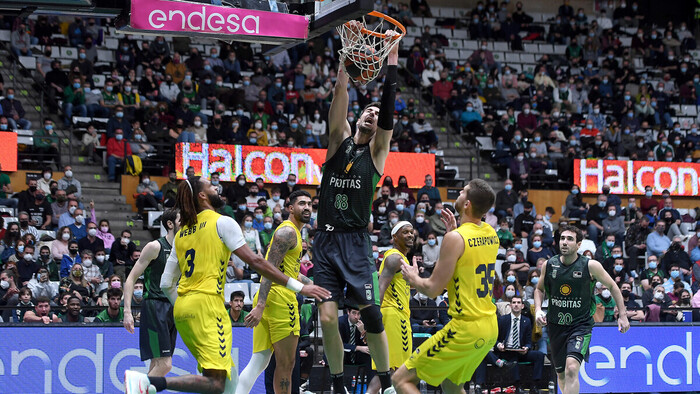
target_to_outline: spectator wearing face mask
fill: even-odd
[[[68,253],[63,255],[61,261],[60,272],[61,278],[63,278],[71,275],[71,270],[75,268],[76,265],[80,265],[83,260],[79,254],[78,245],[76,241],[72,240],[68,244]],[[83,273],[81,265],[80,271],[81,277]]]
[[[115,274],[108,277],[107,284],[107,288],[101,292],[100,296],[97,301],[97,304],[103,306],[107,306],[109,301],[108,296],[108,291],[111,289],[117,289],[122,291],[123,287],[123,282],[118,275]],[[123,300],[123,293],[119,301]]]
[[[534,299],[534,291],[538,284],[540,279],[540,274],[538,269],[530,271],[528,275],[528,279],[524,288],[524,297],[525,301]]]
[[[136,204],[138,212],[137,220],[144,220],[144,213],[146,208],[158,209],[163,207],[159,202],[162,197],[162,195],[156,182],[150,179],[150,175],[146,172],[142,172],[140,175],[140,182],[136,189]]]
[[[602,194],[598,196],[596,205],[590,207],[586,215],[586,218],[588,222],[587,228],[588,238],[597,244],[600,236],[603,234],[604,228],[602,224],[603,219],[609,216],[607,208],[607,196]]]
[[[673,290],[675,285],[678,284],[682,285],[686,290],[691,290],[690,286],[687,282],[683,280],[683,275],[679,266],[677,263],[672,263],[669,268],[669,277],[662,285],[664,288],[666,293],[671,293]]]
[[[396,210],[391,210],[388,214],[388,220],[382,225],[380,229],[378,238],[377,245],[384,247],[392,245],[393,241],[392,240],[391,232],[395,225],[400,221],[399,214]]]
[[[115,240],[110,252],[109,261],[114,265],[114,273],[119,276],[122,280],[128,276],[128,273],[133,265],[131,262],[131,256],[136,249],[136,245],[131,240],[132,235],[130,230],[123,230],[120,237]]]
[[[106,253],[104,249],[100,249],[95,252],[94,255],[93,265],[97,266],[100,272],[101,278],[107,278],[113,275],[113,266],[111,262],[107,260]]]
[[[97,237],[103,241],[105,250],[108,254],[114,242],[115,238],[113,234],[111,234],[109,221],[105,219],[99,220],[99,225],[97,233]]]
[[[87,236],[86,219],[83,213],[83,209],[77,208],[74,212],[74,223],[70,224],[67,226],[71,231],[73,235],[73,239],[77,241],[82,239]]]
[[[427,295],[417,292],[411,299],[409,305],[411,311],[411,315],[410,319],[412,327],[413,333],[426,333],[433,334],[441,328],[437,322],[439,317],[436,309],[420,310],[413,309],[415,307],[437,307],[435,300],[431,299]]]
[[[18,255],[12,257],[19,257],[16,261],[16,265],[19,276],[19,283],[23,286],[27,286],[29,282],[40,268],[40,264],[35,261],[34,254],[35,249],[33,245],[28,244],[23,246],[23,250],[20,254],[18,249]]]
[[[78,240],[79,249],[81,252],[85,250],[90,250],[94,255],[99,250],[104,250],[104,242],[97,236],[98,230],[96,223],[91,222],[86,225],[87,231],[86,236]]]
[[[100,267],[96,264],[94,264],[94,256],[91,250],[87,249],[81,251],[81,264],[83,268],[83,274],[86,281],[92,286],[93,290],[104,281],[104,279],[100,271]]]
[[[428,217],[428,222],[433,232],[438,236],[443,236],[446,232],[446,227],[442,219],[442,213],[444,208],[442,202],[436,202],[434,205],[434,213]]]
[[[669,308],[672,302],[670,298],[662,285],[658,285],[649,291],[651,296],[645,304],[643,297],[643,302],[648,311],[646,321],[651,322],[671,322],[676,320],[677,312],[670,309]]]
[[[654,231],[650,233],[647,237],[646,242],[648,253],[656,255],[657,257],[661,257],[668,249],[671,245],[671,241],[665,234],[665,221],[657,221],[654,227]]]
[[[614,235],[616,244],[621,245],[625,235],[625,231],[624,218],[618,214],[619,212],[614,205],[611,205],[608,201],[607,212],[607,216],[602,220],[603,232],[603,236]]]
[[[527,261],[531,268],[536,267],[537,260],[540,258],[545,258],[549,259],[553,256],[553,252],[547,247],[542,245],[542,236],[537,234],[532,237],[532,247],[528,250],[527,257]],[[524,274],[527,275],[527,271],[524,271]]]
[[[122,128],[117,128],[114,132],[114,136],[110,138],[107,143],[107,150],[108,176],[108,180],[113,183],[116,179],[116,165],[124,166],[126,157],[132,155],[131,146],[125,140],[126,137]]]
[[[439,257],[440,250],[440,246],[439,242],[437,238],[437,234],[433,231],[428,234],[426,242],[422,247],[423,265],[424,269],[430,273],[431,273]]]
[[[616,305],[611,292],[605,285],[602,285],[601,290],[599,294],[595,295],[595,299],[596,311],[593,317],[596,323],[601,322],[611,322],[615,321],[614,314],[615,316],[615,305]]]
[[[73,239],[73,235],[70,229],[66,226],[59,229],[56,233],[57,238],[51,242],[51,254],[54,260],[61,261],[64,255],[69,253],[68,248],[69,241]],[[61,277],[65,277],[67,275],[61,274]]]
[[[416,240],[415,244],[421,246],[427,244],[427,236],[432,230],[429,223],[426,219],[426,214],[423,212],[416,212],[414,219],[412,224],[414,228],[418,233],[418,236]]]

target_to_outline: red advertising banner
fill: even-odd
[[[1,170],[9,172],[13,171],[17,171],[18,163],[18,143],[17,145],[18,138],[16,133],[12,132],[2,132],[0,135],[0,152],[3,152],[0,156],[0,162]]]
[[[593,159],[583,160],[576,159],[574,169],[574,182],[579,185],[582,193],[601,193],[603,185],[609,185],[611,193],[621,194],[644,195],[646,186],[652,186],[654,194],[659,194],[666,189],[674,196],[697,196],[699,187],[700,164],[693,163],[641,161],[597,160]]]
[[[266,183],[284,183],[290,173],[297,175],[297,184],[319,185],[322,177],[321,166],[325,161],[326,149],[287,148],[197,143],[177,143],[176,148],[176,171],[179,179],[183,179],[187,168],[192,165],[196,175],[209,178],[211,173],[220,172],[220,181],[234,181],[239,174],[244,174],[249,182],[253,182],[257,177],[263,178]],[[380,184],[386,176],[390,176],[396,186],[400,175],[406,176],[410,188],[419,188],[424,186],[424,178],[428,174],[434,177],[435,167],[435,155],[426,153],[397,153],[391,152],[388,157]]]

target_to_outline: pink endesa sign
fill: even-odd
[[[296,39],[306,39],[308,35],[308,20],[305,16],[272,12],[243,9],[180,1],[154,0],[131,0],[130,27],[155,33],[159,31],[166,32],[182,32],[209,33],[215,35],[230,35],[276,37]]]

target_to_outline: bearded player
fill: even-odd
[[[236,394],[248,394],[259,376],[268,365],[273,353],[275,354],[274,390],[276,394],[291,394],[292,374],[296,360],[296,353],[300,330],[297,296],[294,292],[263,278],[260,288],[253,301],[256,306],[245,318],[246,326],[253,327],[253,354],[248,364],[242,372],[236,390]],[[290,277],[297,277],[304,284],[313,284],[311,280],[299,273],[302,248],[301,228],[311,220],[312,199],[308,192],[301,190],[290,193],[286,209],[290,212],[289,219],[281,223],[275,231],[265,258]]]
[[[176,205],[180,212],[181,226],[173,241],[171,254],[167,260],[160,283],[163,292],[174,305],[173,310],[175,325],[183,341],[197,361],[202,375],[187,375],[172,377],[151,376],[130,370],[125,371],[125,386],[127,394],[143,394],[166,390],[206,393],[234,393],[238,376],[235,371],[230,353],[232,344],[232,330],[226,309],[223,291],[227,263],[232,252],[264,276],[278,284],[285,285],[290,290],[320,299],[330,296],[329,292],[310,284],[305,286],[294,278],[289,277],[249,248],[237,223],[229,217],[218,214],[215,210],[223,206],[223,201],[219,198],[216,186],[204,178],[193,177],[179,183]]]
[[[314,242],[314,256],[315,282],[332,293],[331,299],[319,304],[324,348],[329,364],[333,389],[336,394],[345,394],[343,370],[344,348],[338,328],[338,306],[346,300],[360,309],[362,320],[367,331],[367,340],[383,391],[391,387],[387,339],[380,310],[376,268],[371,257],[372,251],[370,238],[367,231],[374,192],[383,172],[392,139],[394,104],[396,87],[399,40],[395,40],[387,59],[387,72],[380,104],[372,103],[364,108],[357,122],[357,129],[354,135],[347,120],[348,100],[347,86],[349,79],[344,70],[339,70],[329,114],[330,122],[329,144],[323,170],[318,218],[318,230]],[[387,36],[392,37],[399,34],[389,30]]]

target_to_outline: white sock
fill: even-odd
[[[234,366],[231,370],[231,378],[226,381],[225,387],[224,394],[235,394],[237,388],[238,378],[236,367]]]
[[[247,394],[250,392],[258,377],[265,369],[268,365],[273,351],[269,349],[259,352],[253,353],[249,362],[245,368],[241,373],[235,393],[238,394]]]

